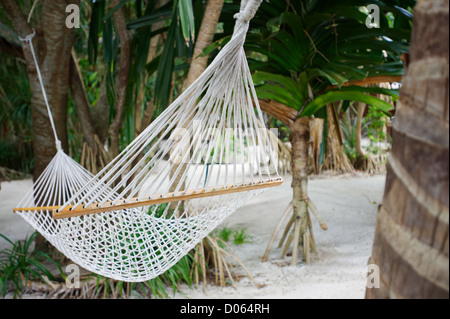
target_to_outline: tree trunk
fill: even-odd
[[[362,125],[364,113],[366,108],[366,104],[364,103],[358,102],[357,105],[357,117],[355,131],[355,147],[360,159],[364,159],[366,155],[362,148]]]
[[[286,256],[288,250],[292,245],[292,265],[296,265],[298,261],[298,250],[301,249],[303,260],[309,264],[310,249],[317,255],[314,237],[312,231],[312,223],[309,212],[313,214],[319,223],[322,230],[328,230],[327,225],[323,220],[317,208],[308,196],[307,189],[309,166],[311,136],[313,136],[313,145],[312,150],[315,155],[315,159],[318,159],[318,151],[320,148],[320,131],[323,126],[323,120],[319,119],[312,119],[305,117],[298,118],[298,112],[287,106],[275,101],[269,101],[259,100],[262,110],[281,121],[290,128],[292,133],[290,137],[292,148],[290,157],[292,176],[293,200],[282,216],[269,242],[262,261],[267,261],[272,246],[288,214],[292,212],[292,216],[286,226],[278,246],[280,248],[284,245],[282,257]],[[316,160],[313,164],[318,168],[318,163]]]
[[[354,171],[354,169],[349,159],[344,150],[343,145],[343,140],[341,132],[339,119],[337,113],[336,108],[334,104],[329,104],[331,105],[327,105],[327,121],[326,119],[327,127],[327,153],[325,159],[324,157],[323,169],[333,170],[342,173],[350,173]]]
[[[52,111],[58,137],[62,143],[63,149],[68,150],[67,121],[67,107],[69,84],[69,70],[70,54],[74,39],[74,30],[67,28],[65,22],[66,17],[65,8],[71,3],[79,4],[79,1],[59,0],[61,1],[43,1],[42,14],[39,25],[36,29],[36,34],[32,41],[41,72],[49,103]],[[56,151],[54,138],[50,124],[47,110],[29,45],[23,44],[23,51],[27,66],[32,98],[31,103],[31,111],[34,137],[33,144],[35,160],[34,179],[37,179],[53,157]],[[17,2],[2,0],[1,5],[8,15],[15,31],[23,38],[33,32],[28,24]]]
[[[293,241],[292,264],[294,267],[297,263],[299,244],[303,242],[304,235],[307,234],[308,226],[308,222],[307,192],[308,170],[309,148],[310,135],[309,128],[309,118],[305,117],[302,117],[297,119],[291,128],[292,132],[291,136],[292,152],[291,164],[292,170],[293,207],[294,221],[294,234]],[[305,252],[307,247],[303,247],[303,251]]]
[[[110,142],[110,152],[113,157],[117,156],[120,151],[119,143],[120,131],[121,126],[122,126],[126,95],[130,64],[130,41],[127,28],[124,14],[122,8],[119,8],[113,15],[113,20],[116,27],[120,43],[120,55],[118,63],[119,68],[117,84],[116,85],[116,94],[114,106],[115,114],[114,119],[109,128]],[[119,4],[119,0],[111,0],[111,7],[115,7]]]
[[[90,106],[91,118],[96,120],[91,123],[95,132],[98,136],[100,140],[103,145],[107,145],[109,135],[108,131],[109,125],[110,111],[110,107],[107,94],[107,81],[105,76],[100,86],[98,99],[96,104]]]
[[[404,81],[393,129],[393,144],[391,157],[389,161],[384,199],[379,211],[374,245],[370,263],[379,266],[380,288],[366,288],[366,298],[449,298],[449,130],[449,7],[448,0],[420,0],[415,9],[410,61]]]
[[[206,69],[208,61],[208,56],[200,56],[205,48],[209,46],[212,43],[217,25],[223,6],[224,0],[208,0],[205,10],[201,25],[195,44],[192,61],[189,70],[188,75],[183,85],[183,91],[193,83],[203,72]]]
[[[143,111],[143,103],[145,95],[145,86],[148,80],[147,73],[145,73],[142,80],[140,85],[140,89],[136,105],[137,105],[136,112],[135,120],[136,126],[135,128],[136,132],[136,136],[140,134],[146,127],[150,125],[153,117],[154,111],[156,110],[156,106],[153,100],[146,102],[145,108]],[[161,39],[161,35],[159,34],[150,39],[150,43],[148,52],[147,57],[147,63],[150,63],[155,57],[157,53],[158,44]],[[164,27],[164,21],[154,23],[151,27],[151,30],[154,31]],[[158,0],[155,4],[155,8],[159,8],[167,4],[170,0]]]

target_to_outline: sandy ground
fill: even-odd
[[[2,182],[0,192],[0,233],[4,235],[14,242],[18,240],[24,239],[27,235],[31,235],[34,231],[32,227],[27,224],[21,217],[13,213],[13,208],[17,206],[21,200],[32,187],[32,179],[26,179],[24,180],[20,180],[9,182]],[[6,241],[0,238],[0,250],[10,246]]]
[[[269,189],[240,208],[218,228],[225,226],[234,229],[247,228],[247,234],[251,236],[251,242],[238,246],[233,246],[233,250],[240,258],[255,278],[258,288],[248,278],[244,278],[234,286],[224,287],[208,286],[207,291],[182,286],[181,292],[176,294],[173,298],[193,298],[197,299],[214,298],[241,298],[245,299],[258,298],[315,298],[363,298],[365,291],[367,262],[371,253],[376,222],[377,205],[381,203],[384,189],[385,175],[367,176],[354,176],[312,177],[309,183],[309,195],[319,209],[328,226],[328,231],[322,231],[313,216],[314,234],[318,248],[318,256],[312,255],[311,264],[306,265],[302,263],[295,267],[290,266],[290,257],[280,260],[281,250],[275,245],[267,262],[262,263],[261,258],[277,223],[291,199],[290,177],[286,177],[283,185],[277,188]],[[13,240],[22,239],[34,230],[18,216],[13,214],[12,210],[32,185],[30,179],[11,182],[3,182],[0,192],[0,232]],[[0,238],[0,250],[9,245]]]

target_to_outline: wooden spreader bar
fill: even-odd
[[[44,210],[53,211],[53,219],[59,219],[79,216],[110,211],[122,210],[123,209],[140,207],[173,202],[182,201],[200,198],[215,196],[272,187],[281,185],[283,181],[280,177],[275,180],[268,180],[266,181],[247,184],[242,184],[234,186],[233,184],[225,186],[215,187],[204,189],[181,191],[174,193],[169,193],[151,196],[151,198],[138,200],[139,198],[135,197],[125,202],[125,200],[118,200],[113,206],[113,201],[109,201],[102,204],[100,207],[98,203],[93,203],[86,207],[81,205],[75,208],[74,205],[67,206],[63,210],[58,211],[62,206],[33,207],[25,208],[15,208],[14,211],[40,211]]]

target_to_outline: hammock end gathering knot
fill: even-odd
[[[31,42],[31,41],[35,35],[36,33],[35,29],[33,27],[33,32],[30,34],[29,34],[23,38],[19,36],[19,40],[23,42]]]
[[[62,145],[60,140],[58,139],[56,139],[55,142],[55,144],[57,152],[62,151]]]
[[[234,15],[233,17],[237,20],[243,23],[249,23],[249,22],[254,16],[259,7],[263,0],[242,0],[242,4],[240,12]]]

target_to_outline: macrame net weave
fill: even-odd
[[[28,194],[15,210],[59,250],[76,263],[88,270],[114,279],[135,282],[148,280],[164,273],[240,206],[265,189],[283,183],[277,172],[276,140],[271,139],[265,127],[243,47],[249,23],[262,0],[243,0],[233,36],[202,75],[184,92],[116,158],[94,177],[60,150]]]

